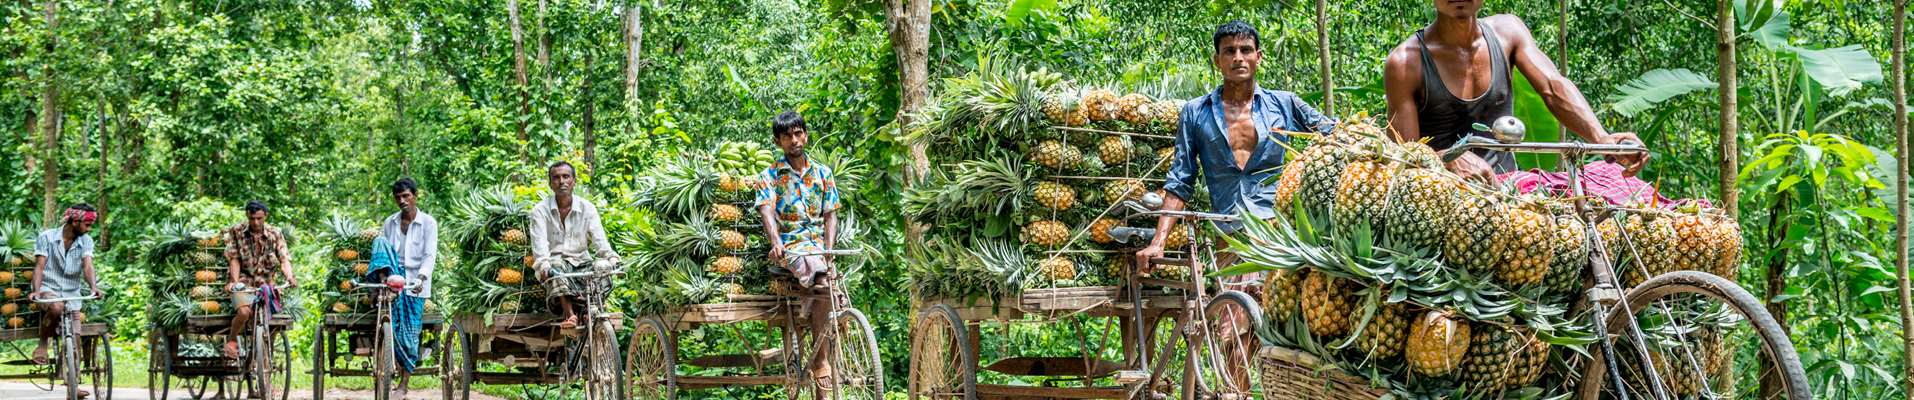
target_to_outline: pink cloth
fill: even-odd
[[[1713,207],[1707,200],[1699,199],[1674,200],[1661,195],[1652,184],[1646,181],[1624,175],[1625,166],[1605,161],[1598,161],[1585,165],[1581,170],[1581,179],[1587,194],[1604,198],[1611,204],[1618,205],[1640,204],[1654,198],[1663,208],[1672,208],[1688,202],[1697,202],[1704,208]],[[1540,190],[1547,195],[1557,197],[1567,197],[1573,194],[1569,186],[1569,175],[1565,172],[1548,172],[1538,168],[1525,171],[1513,171],[1496,176],[1498,181],[1517,188],[1520,193],[1526,194]]]

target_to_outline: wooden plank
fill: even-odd
[[[694,366],[704,368],[750,368],[774,366],[782,363],[781,349],[768,349],[754,354],[736,354],[708,355],[682,362],[681,365]]]
[[[1017,376],[1095,376],[1108,374],[1123,368],[1123,364],[1118,362],[1098,359],[1092,361],[1093,367],[1086,370],[1086,360],[1081,357],[1018,357],[1001,360],[982,369]]]
[[[750,386],[773,385],[783,386],[787,380],[783,375],[773,375],[770,376],[677,376],[677,384],[679,388],[688,390],[724,388]]]
[[[474,379],[479,382],[494,385],[552,384],[561,382],[562,378],[556,375],[546,374],[512,373],[492,372],[473,372]]]
[[[340,326],[371,325],[376,319],[376,314],[370,313],[358,313],[356,314],[324,314],[322,324],[330,326]],[[434,325],[442,323],[444,320],[443,315],[439,313],[425,313],[422,318],[422,323],[426,325]]]
[[[1129,389],[1122,387],[1090,387],[1086,388],[1068,387],[1046,387],[987,384],[978,383],[976,387],[978,396],[1028,396],[1063,399],[1121,399],[1126,398]]]
[[[194,327],[207,328],[219,328],[230,327],[232,323],[233,314],[219,314],[217,315],[211,315],[189,316],[186,321],[186,325]],[[274,314],[268,322],[270,326],[279,327],[289,326],[295,321],[290,314]]]

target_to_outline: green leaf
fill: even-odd
[[[1790,51],[1797,55],[1802,64],[1804,72],[1817,83],[1830,89],[1829,96],[1838,96],[1859,88],[1864,84],[1879,83],[1883,81],[1883,71],[1880,61],[1860,45],[1851,45],[1832,49],[1816,50],[1787,46]]]
[[[1879,207],[1859,207],[1851,209],[1858,215],[1864,217],[1891,223],[1895,222],[1896,218],[1890,211]]]
[[[1640,112],[1651,109],[1653,105],[1672,97],[1703,89],[1715,88],[1720,85],[1708,77],[1687,69],[1657,69],[1648,72],[1639,77],[1626,82],[1617,94],[1610,97],[1611,104],[1609,108],[1622,115],[1631,117]]]
[[[1511,70],[1513,76],[1514,100],[1513,111],[1515,116],[1524,122],[1527,128],[1528,135],[1525,141],[1532,142],[1556,142],[1561,140],[1561,130],[1559,122],[1548,109],[1542,98],[1532,85],[1534,83],[1517,71]],[[1516,153],[1518,165],[1549,170],[1553,170],[1559,157],[1536,153]]]
[[[1056,4],[1056,0],[1014,0],[1004,12],[1006,24],[1012,27],[1022,27],[1025,19],[1028,18],[1031,11],[1047,11],[1054,10]]]
[[[1757,43],[1774,52],[1783,52],[1791,30],[1790,16],[1786,11],[1774,13],[1773,17],[1751,32],[1751,33]]]

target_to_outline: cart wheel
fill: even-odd
[[[460,370],[460,380],[461,384],[459,390],[461,391],[460,400],[470,400],[471,392],[475,377],[476,365],[476,353],[474,345],[474,340],[470,334],[459,334],[462,354],[463,366]]]
[[[626,359],[626,373],[630,395],[629,400],[666,400],[675,399],[676,391],[676,352],[674,332],[657,316],[647,316],[640,319],[634,327],[628,345]]]
[[[919,314],[912,333],[910,376],[908,396],[910,400],[945,398],[976,400],[976,352],[970,346],[967,328],[955,309],[946,304],[935,304]]]
[[[1192,371],[1199,380],[1202,386],[1194,393],[1204,393],[1210,395],[1201,397],[1222,400],[1249,400],[1255,383],[1254,370],[1251,366],[1254,354],[1261,344],[1255,333],[1256,327],[1262,325],[1261,307],[1244,292],[1227,290],[1210,299],[1204,310],[1205,329],[1197,347],[1196,370]]]
[[[271,354],[269,376],[272,381],[272,387],[279,388],[276,392],[279,400],[288,400],[291,389],[290,381],[292,373],[291,363],[292,353],[289,336],[283,329],[274,329],[268,343]]]
[[[330,347],[328,331],[322,326],[314,330],[313,353],[311,375],[313,390],[313,400],[324,400],[325,381],[326,373],[330,366],[331,361],[329,352]]]
[[[1194,368],[1196,363],[1189,355],[1189,344],[1179,328],[1185,324],[1187,317],[1165,318],[1159,318],[1155,328],[1151,330],[1144,346],[1152,351],[1150,362],[1151,375],[1145,386],[1138,394],[1141,399],[1184,399],[1195,384],[1195,379],[1186,379],[1186,372]]]
[[[213,380],[206,376],[199,376],[197,379],[197,384],[196,386],[193,378],[183,378],[183,382],[187,387],[190,398],[197,400],[202,399],[207,390],[214,384]],[[223,391],[224,382],[218,382],[222,387],[222,393]]]
[[[1761,301],[1733,282],[1705,272],[1677,271],[1653,277],[1626,293],[1627,313],[1610,313],[1607,329],[1615,338],[1616,367],[1629,387],[1612,387],[1604,352],[1593,352],[1593,359],[1584,366],[1577,397],[1583,399],[1612,398],[1624,391],[1632,398],[1653,398],[1644,384],[1658,377],[1669,396],[1740,396],[1762,383],[1755,378],[1765,374],[1781,387],[1777,397],[1799,400],[1814,398],[1802,366],[1788,335],[1766,310]],[[1758,372],[1750,365],[1738,368],[1734,362],[1747,346],[1755,347],[1751,354],[1776,367],[1776,372]],[[1631,316],[1641,323],[1645,343],[1637,343],[1626,331]],[[1650,353],[1651,360],[1643,362],[1642,352]],[[1737,387],[1727,387],[1726,382],[1735,382]],[[1718,382],[1710,382],[1711,378],[1723,378]]]
[[[865,315],[859,309],[847,308],[840,311],[835,319],[837,349],[838,353],[833,368],[842,400],[883,400],[884,396],[883,370],[874,333]]]
[[[111,400],[114,378],[111,338],[110,334],[105,334],[88,338],[90,355],[87,359],[91,368],[85,371],[90,377],[94,389],[92,398],[99,400]]]
[[[149,400],[166,400],[170,384],[171,347],[166,344],[167,340],[163,339],[162,335],[148,334],[149,365],[148,374]]]
[[[585,380],[587,400],[624,400],[629,393],[628,384],[624,379],[624,366],[616,345],[616,335],[609,321],[593,319],[590,324],[589,342],[585,343],[588,356],[587,373]]]

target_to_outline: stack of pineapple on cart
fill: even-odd
[[[0,363],[30,367],[24,372],[8,375],[0,375],[0,379],[31,379],[37,386],[42,382],[59,385],[64,372],[59,369],[57,348],[49,349],[49,363],[45,365],[32,364],[32,341],[40,338],[43,315],[30,298],[33,273],[35,265],[33,251],[37,234],[29,224],[11,221],[0,225],[0,259],[6,263],[0,270],[0,294],[4,294],[4,303],[0,303],[0,317],[5,317],[5,328],[0,330],[0,342],[20,342],[25,346],[15,346],[11,359]],[[113,380],[112,355],[109,346],[112,334],[112,325],[104,322],[83,323],[80,328],[79,359],[79,374],[91,383],[92,391],[103,399],[109,399]],[[97,310],[97,306],[87,301],[87,311]]]
[[[375,225],[366,225],[348,217],[336,213],[328,217],[319,239],[328,244],[330,264],[324,271],[324,284],[320,298],[327,312],[321,316],[320,326],[314,331],[311,375],[314,400],[323,400],[327,378],[349,376],[372,376],[377,325],[376,296],[368,291],[353,288],[355,282],[364,283],[370,264],[372,242],[383,233]],[[444,320],[433,301],[426,300],[422,319],[420,360],[412,375],[435,376],[449,367],[450,358],[438,350],[445,347],[440,338]],[[445,398],[449,400],[452,392],[452,380],[444,379],[442,385]]]
[[[157,226],[153,247],[148,250],[143,261],[154,278],[148,288],[156,297],[147,310],[151,328],[148,333],[150,398],[161,400],[171,397],[175,379],[186,389],[186,395],[194,399],[202,398],[212,390],[215,398],[238,396],[258,391],[265,386],[277,387],[272,394],[282,400],[289,397],[291,344],[285,332],[304,311],[301,296],[290,291],[280,296],[283,312],[272,315],[267,322],[267,348],[257,350],[248,338],[241,337],[242,357],[234,360],[225,356],[220,349],[231,332],[234,308],[229,290],[229,264],[223,254],[229,241],[217,230],[223,227],[195,227],[175,221]],[[258,362],[254,357],[267,357],[268,363]],[[262,369],[258,364],[270,364]]]
[[[461,393],[454,398],[469,399],[473,382],[494,385],[580,385],[589,400],[605,399],[622,390],[609,387],[618,383],[616,360],[612,335],[622,328],[623,314],[600,309],[596,318],[587,319],[585,301],[574,302],[574,308],[581,317],[577,328],[561,328],[560,317],[550,310],[536,276],[528,231],[530,209],[542,192],[501,186],[478,190],[458,201],[446,225],[457,262],[448,273],[435,273],[446,288],[445,301],[454,311],[442,340],[446,344],[440,358],[446,382]],[[616,280],[616,276],[601,278],[601,282]],[[598,201],[601,213],[607,205]]]
[[[1173,85],[1140,85],[1120,94],[1118,89],[1065,82],[1059,74],[984,58],[971,76],[949,81],[945,91],[911,130],[912,140],[929,142],[932,176],[906,192],[906,214],[928,228],[920,253],[912,254],[909,280],[920,310],[913,322],[909,398],[1195,398],[1214,393],[1220,398],[1247,399],[1251,384],[1241,373],[1258,344],[1252,335],[1261,314],[1254,298],[1236,290],[1221,290],[1225,281],[1205,276],[1213,262],[1212,246],[1196,229],[1223,216],[1188,213],[1164,235],[1167,251],[1152,273],[1144,274],[1132,255],[1152,239],[1160,213],[1152,210],[1170,162],[1182,103],[1176,98],[1196,95]],[[1073,328],[1063,331],[1077,346],[1073,354],[985,358],[984,329],[1019,324],[1038,324]],[[1102,327],[1086,326],[1085,321],[1103,321]]]
[[[708,155],[687,155],[652,168],[643,175],[648,189],[640,204],[656,212],[654,233],[634,233],[617,239],[639,272],[631,280],[638,293],[632,308],[637,316],[625,355],[633,399],[672,399],[682,390],[718,389],[751,386],[780,386],[789,398],[811,399],[816,389],[805,363],[817,351],[809,325],[809,313],[790,274],[767,260],[768,246],[754,201],[760,173],[778,159],[776,150],[760,143],[726,142]],[[833,314],[837,354],[834,367],[837,389],[829,398],[882,399],[884,386],[874,333],[861,310],[846,307]],[[716,330],[722,336],[739,338],[737,354],[680,355],[680,333],[702,329],[707,339]],[[840,193],[849,193],[862,173],[854,161],[819,150],[810,151],[812,164],[832,167]],[[847,208],[840,210],[839,249],[858,247],[855,223]],[[742,339],[755,323],[780,332],[767,344]],[[837,257],[840,274],[855,275],[855,257]]]

